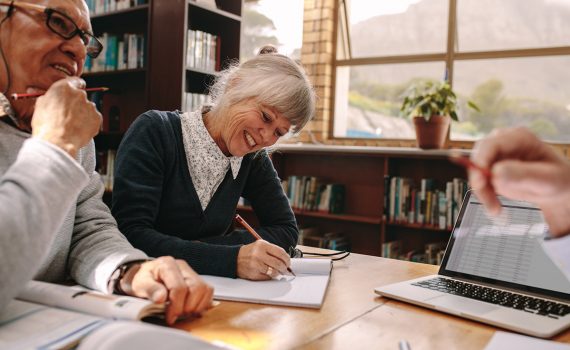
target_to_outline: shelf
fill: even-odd
[[[321,145],[302,143],[281,143],[274,146],[276,152],[295,154],[308,154],[312,155],[317,154],[352,155],[360,156],[364,155],[369,156],[401,158],[444,159],[449,158],[450,150],[424,150],[417,148],[393,147],[352,146],[326,145]],[[469,155],[471,151],[465,150],[453,150],[464,155]]]
[[[109,13],[99,14],[93,16],[91,21],[94,33],[96,36],[100,36],[105,32],[112,33],[116,35],[121,35],[127,33],[138,33],[140,34],[147,33],[147,26],[149,19],[149,4],[129,8]]]
[[[110,18],[121,15],[131,14],[135,14],[141,12],[147,12],[149,7],[148,3],[142,5],[134,6],[129,8],[115,11],[97,14],[93,14],[91,15],[91,19],[92,21],[96,21],[105,18]]]
[[[230,12],[216,8],[204,5],[198,3],[193,0],[187,0],[187,3],[192,6],[203,9],[212,13],[214,13],[234,20],[238,22],[241,22],[241,17]]]
[[[442,229],[438,227],[429,225],[415,224],[408,223],[390,222],[386,222],[387,227],[388,226],[395,226],[405,228],[409,228],[421,230],[426,230],[440,232],[450,233],[451,231],[452,230],[446,228]]]
[[[185,88],[185,92],[194,93],[207,93],[207,87],[211,86],[217,76],[217,72],[210,71],[194,68],[186,68],[186,77],[185,82],[186,86]]]
[[[186,68],[187,74],[196,74],[214,76],[218,76],[220,72],[209,70],[202,69],[193,67],[188,67]]]
[[[109,93],[122,93],[126,90],[133,90],[144,91],[147,70],[143,67],[138,69],[118,70],[111,71],[91,72],[85,73],[81,76],[87,83],[87,85],[91,87],[100,86],[105,86],[110,88]]]
[[[128,75],[138,74],[142,74],[146,73],[146,68],[136,68],[138,69],[117,70],[105,71],[91,72],[87,72],[82,75],[82,78],[86,78],[107,76]]]
[[[356,215],[346,214],[335,214],[325,213],[314,211],[305,211],[294,209],[293,211],[296,216],[300,216],[320,218],[332,220],[354,222],[361,223],[378,225],[382,223],[382,219],[379,217],[373,217]],[[238,210],[248,211],[253,212],[252,208],[248,206],[238,206]]]

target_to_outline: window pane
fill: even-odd
[[[302,44],[303,26],[303,0],[259,0],[257,1],[246,1],[243,6],[242,23],[242,28],[240,42],[240,59],[243,61],[254,57],[264,45],[271,44],[278,48],[279,53],[283,54],[295,59],[299,59]]]
[[[461,123],[453,123],[451,138],[463,140],[479,138],[496,127],[519,126],[527,126],[542,138],[549,141],[570,142],[570,90],[568,86],[570,79],[570,56],[545,57],[460,61],[455,61],[454,78],[454,88],[465,106],[465,99],[469,98],[479,106],[481,112],[472,112],[462,107]]]
[[[415,139],[414,127],[409,119],[401,118],[399,112],[403,98],[402,94],[413,81],[421,79],[432,80],[439,80],[443,77],[445,69],[445,62],[432,62],[428,63],[392,64],[383,65],[349,66],[337,67],[336,80],[334,126],[334,137],[364,138]]]
[[[448,0],[397,0],[387,1],[351,0],[347,2],[350,27],[350,40],[353,58],[358,57],[385,56],[428,53],[436,53],[445,52],[447,36]]]
[[[570,46],[570,0],[503,0],[499,1],[493,0],[458,0],[458,51],[476,51],[501,50],[523,48],[539,48],[553,46]]]

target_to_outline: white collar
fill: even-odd
[[[185,133],[192,146],[192,150],[190,153],[191,158],[204,162],[208,162],[209,166],[213,173],[221,172],[225,173],[229,164],[234,180],[238,176],[243,157],[225,156],[211,136],[203,121],[201,111],[188,112],[181,115],[181,120],[183,132],[183,137]],[[188,159],[188,151],[187,156]]]

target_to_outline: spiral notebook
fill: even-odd
[[[300,258],[291,260],[291,268],[297,276],[290,280],[283,280],[253,281],[242,279],[236,279],[214,276],[201,276],[208,283],[214,287],[214,298],[218,300],[225,300],[264,304],[280,305],[313,308],[319,309],[322,305],[329,282],[332,263],[331,259],[318,259]]]

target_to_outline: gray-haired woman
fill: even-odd
[[[170,255],[187,261],[198,273],[258,280],[267,279],[279,273],[285,274],[291,262],[286,250],[297,243],[298,233],[295,219],[276,172],[264,148],[274,145],[284,134],[298,132],[314,115],[316,96],[303,69],[294,60],[276,53],[272,47],[264,47],[256,58],[224,70],[211,89],[212,106],[191,113],[148,111],[136,120],[126,134],[117,153],[112,210],[121,230],[132,244],[152,256]],[[264,239],[256,241],[247,231],[237,230],[226,234],[231,226],[240,195],[249,200],[260,222],[257,232]]]

